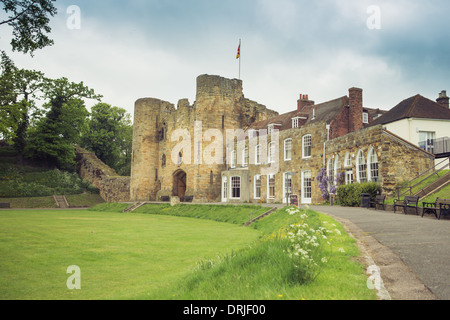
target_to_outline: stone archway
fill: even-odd
[[[183,202],[186,193],[187,185],[187,177],[186,173],[182,170],[177,170],[173,175],[173,196],[178,196],[181,202],[182,200]]]

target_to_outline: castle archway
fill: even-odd
[[[182,170],[178,170],[174,172],[173,177],[173,196],[177,196],[179,197],[182,202],[184,198],[186,193],[187,185],[187,177],[186,173]]]

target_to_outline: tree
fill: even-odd
[[[79,143],[81,138],[81,133],[88,115],[83,99],[101,99],[100,95],[95,94],[94,90],[88,88],[82,83],[73,83],[68,81],[66,77],[56,80],[46,79],[43,89],[43,94],[48,103],[44,104],[44,107],[49,109],[45,117],[40,120],[35,127],[30,130],[29,136],[30,136],[26,149],[28,156],[34,159],[43,161],[49,166],[56,166],[64,169],[68,169],[74,165],[75,154],[74,145]]]
[[[105,103],[100,103],[92,107],[90,117],[86,126],[86,131],[83,133],[82,146],[87,149],[95,153],[97,157],[120,174],[124,175],[128,175],[130,170],[131,160],[132,127],[130,117],[126,110],[118,107],[114,107]]]
[[[0,21],[0,25],[9,25],[12,29],[13,39],[12,37],[11,44],[13,51],[28,53],[33,56],[35,50],[50,46],[55,43],[46,35],[52,31],[49,25],[50,20],[49,16],[56,16],[57,10],[52,3],[56,0],[0,0],[3,5],[3,9],[8,15],[7,19]]]

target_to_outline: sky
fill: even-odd
[[[49,78],[67,77],[72,82],[82,82],[103,96],[102,101],[125,109],[133,116],[135,101],[140,98],[151,97],[171,102],[176,106],[179,99],[188,98],[191,104],[195,102],[196,78],[201,74],[219,75],[231,79],[239,77],[239,62],[236,58],[238,43],[241,38],[241,77],[243,84],[244,96],[281,113],[295,110],[299,94],[308,94],[310,99],[319,103],[347,95],[350,87],[358,87],[364,89],[364,107],[389,110],[403,100],[419,93],[434,101],[442,90],[450,90],[450,18],[450,2],[446,0],[369,0],[321,0],[317,1],[285,0],[136,0],[127,1],[106,0],[56,0],[58,14],[51,19],[53,46],[36,51],[34,57],[10,51],[11,30],[6,26],[0,26],[0,49],[5,50],[18,67],[42,71]],[[0,10],[0,20],[6,16]]]

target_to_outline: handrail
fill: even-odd
[[[412,194],[412,188],[418,185],[435,174],[437,174],[448,166],[450,170],[450,158],[450,157],[437,164],[431,168],[420,174],[418,176],[411,180],[405,183],[398,187],[394,188],[397,189],[397,195],[399,200],[401,196],[405,195],[408,191],[407,189],[404,193],[400,194],[400,190],[405,188],[409,188],[409,192],[411,196]],[[444,162],[448,161],[449,163],[449,164],[445,165],[441,168],[431,174],[427,176],[419,182],[412,186],[408,185],[427,173],[432,170],[444,163]]]

